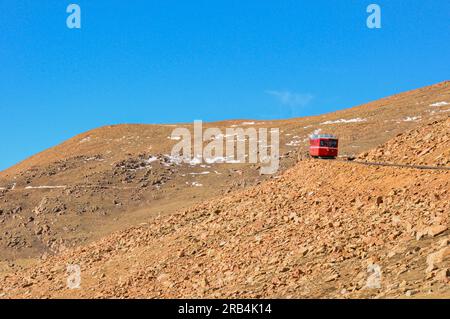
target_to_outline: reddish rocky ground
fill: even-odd
[[[55,254],[68,248],[86,245],[112,233],[146,222],[152,217],[169,215],[193,205],[253,186],[277,176],[259,176],[259,165],[247,164],[175,165],[168,156],[173,145],[177,142],[168,138],[176,125],[118,125],[99,128],[79,135],[53,148],[44,151],[0,173],[0,271],[9,271],[32,262],[37,258]],[[223,129],[234,126],[246,128],[280,128],[281,173],[294,166],[298,158],[304,158],[309,134],[316,131],[337,134],[340,140],[340,152],[342,156],[359,154],[373,149],[404,132],[448,117],[450,108],[450,81],[403,93],[334,113],[311,117],[276,121],[263,121],[241,120],[205,124],[205,128],[216,127]],[[382,145],[383,154],[378,154],[379,150],[370,152],[370,158],[406,163],[419,162],[443,165],[448,162],[448,135],[433,135],[425,134],[433,125],[408,133],[418,144],[407,144],[409,148],[401,145],[403,137],[408,143],[409,135],[402,135],[392,142],[397,149]],[[181,125],[190,129],[191,124]],[[422,135],[424,142],[416,137]]]
[[[415,297],[450,298],[450,171],[368,166],[351,162],[304,159],[276,178],[243,189],[231,191],[228,195],[206,201],[168,216],[152,217],[144,224],[117,232],[91,244],[48,257],[34,264],[4,272],[0,278],[0,295],[6,298],[29,297],[136,298],[244,297],[259,298],[392,298]],[[448,119],[444,118],[436,122],[398,136],[382,146],[384,156],[389,151],[394,159],[403,158],[405,150],[410,150],[431,140],[440,141],[428,163],[440,164],[448,162],[448,150],[442,136],[449,136]],[[81,289],[67,289],[67,264],[78,264],[81,268]],[[373,285],[373,269],[378,269],[380,277],[377,285]]]
[[[445,121],[433,121],[422,127],[397,135],[396,138],[372,150],[361,155],[360,159],[371,162],[377,162],[401,164],[435,166],[450,166],[450,120],[448,117]]]

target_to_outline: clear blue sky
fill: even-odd
[[[201,0],[189,1],[157,0],[71,0],[0,0],[0,156],[1,170],[33,154],[89,129],[108,124],[187,122],[198,118],[207,121],[236,118],[268,119],[318,114],[352,106],[402,91],[450,79],[450,0],[387,0],[383,1],[343,0]],[[382,8],[382,28],[374,31],[366,27],[366,7],[374,1]],[[71,3],[79,4],[82,11],[82,30],[71,30],[66,27],[66,7]]]

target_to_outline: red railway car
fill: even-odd
[[[312,135],[310,138],[310,156],[314,158],[336,158],[338,155],[338,139],[336,136],[328,134],[322,134],[318,135]]]

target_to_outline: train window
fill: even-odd
[[[335,140],[321,140],[320,142],[320,146],[323,147],[329,147],[336,148],[337,146],[337,141]]]

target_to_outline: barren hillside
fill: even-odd
[[[13,260],[15,265],[29,263],[28,259],[55,254],[73,246],[85,245],[94,240],[98,240],[113,232],[145,222],[150,218],[168,215],[196,204],[250,187],[278,176],[260,176],[258,164],[176,164],[169,154],[173,145],[177,142],[169,138],[176,125],[118,125],[104,127],[87,132],[73,138],[62,144],[38,154],[0,173],[0,258],[7,269]],[[281,156],[281,173],[295,165],[299,154],[305,154],[308,135],[318,131],[339,135],[341,155],[355,155],[372,149],[403,132],[421,125],[448,117],[450,94],[450,81],[431,86],[396,95],[360,106],[325,115],[279,121],[263,121],[241,120],[205,124],[204,128],[217,127],[223,130],[227,127],[255,127],[280,128]],[[345,165],[337,163],[327,163],[324,165]],[[437,149],[433,156],[442,150]],[[190,123],[183,126],[190,128]]]
[[[406,164],[445,166],[450,166],[450,117],[445,121],[436,121],[428,123],[427,125],[405,133],[401,133],[394,139],[369,152],[362,154],[359,158],[367,161],[389,163]]]
[[[172,215],[152,218],[145,224],[116,233],[90,245],[67,251],[23,269],[16,269],[0,278],[0,293],[4,297],[185,297],[288,297],[334,297],[345,298],[368,297],[437,297],[450,298],[450,172],[446,170],[424,170],[409,168],[377,167],[342,161],[329,161],[304,159],[279,177],[242,190],[236,190],[226,196],[207,201]],[[387,143],[396,158],[401,158],[400,152],[412,149],[424,141],[423,133],[435,136],[448,135],[448,119],[443,119],[405,134],[406,139],[395,138]],[[82,289],[66,289],[66,268],[67,264],[79,264],[82,271]],[[379,270],[379,286],[368,285],[374,268]],[[438,148],[442,153],[433,152],[433,156],[443,156],[448,161],[448,149]]]

